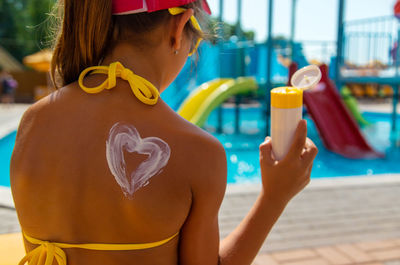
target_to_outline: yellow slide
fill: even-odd
[[[182,104],[178,111],[181,116],[190,121],[196,113],[196,112],[207,97],[209,97],[211,93],[215,91],[219,86],[233,79],[216,79],[209,82],[204,83],[193,91],[189,95]]]
[[[182,105],[178,112],[180,115],[197,126],[202,127],[213,110],[229,98],[234,95],[246,93],[252,91],[256,91],[258,88],[257,84],[254,78],[240,78],[236,79],[217,79],[203,85],[194,91]]]

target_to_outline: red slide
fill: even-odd
[[[340,96],[334,84],[328,77],[328,68],[325,64],[320,67],[322,74],[322,78],[318,86],[304,93],[304,102],[308,112],[315,124],[318,130],[324,144],[327,149],[348,158],[356,159],[365,158],[377,158],[385,156],[376,151],[368,144],[355,121],[349,113],[342,101]],[[297,65],[292,64],[290,68],[289,74],[290,78],[297,69]]]

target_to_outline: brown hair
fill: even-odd
[[[104,57],[116,43],[134,37],[135,41],[139,42],[141,35],[151,31],[172,17],[167,10],[163,10],[149,13],[144,13],[116,16],[112,16],[112,0],[59,0],[54,10],[53,14],[57,13],[56,17],[59,21],[59,25],[55,31],[57,36],[55,40],[53,58],[51,64],[51,74],[53,82],[56,88],[63,86],[76,81],[79,75],[85,68],[99,64]],[[195,16],[201,20],[202,16],[202,8],[201,1],[198,0],[190,4],[183,6],[187,8],[193,8],[195,12]],[[194,42],[200,37],[204,37],[188,22],[184,30],[193,38]]]

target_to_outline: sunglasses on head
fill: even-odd
[[[173,8],[169,8],[168,10],[171,15],[178,15],[183,13],[188,9],[179,7],[175,7]],[[200,32],[202,32],[201,26],[200,25],[197,19],[192,15],[190,18],[190,20],[192,24],[193,27]],[[197,50],[202,40],[202,38],[199,38],[196,43],[195,47],[194,48],[189,54],[189,56],[192,56]]]

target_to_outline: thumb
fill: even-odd
[[[274,162],[274,160],[272,156],[272,144],[270,136],[269,138],[268,136],[262,144],[261,144],[259,148],[260,152],[260,161],[263,163],[273,164]]]

